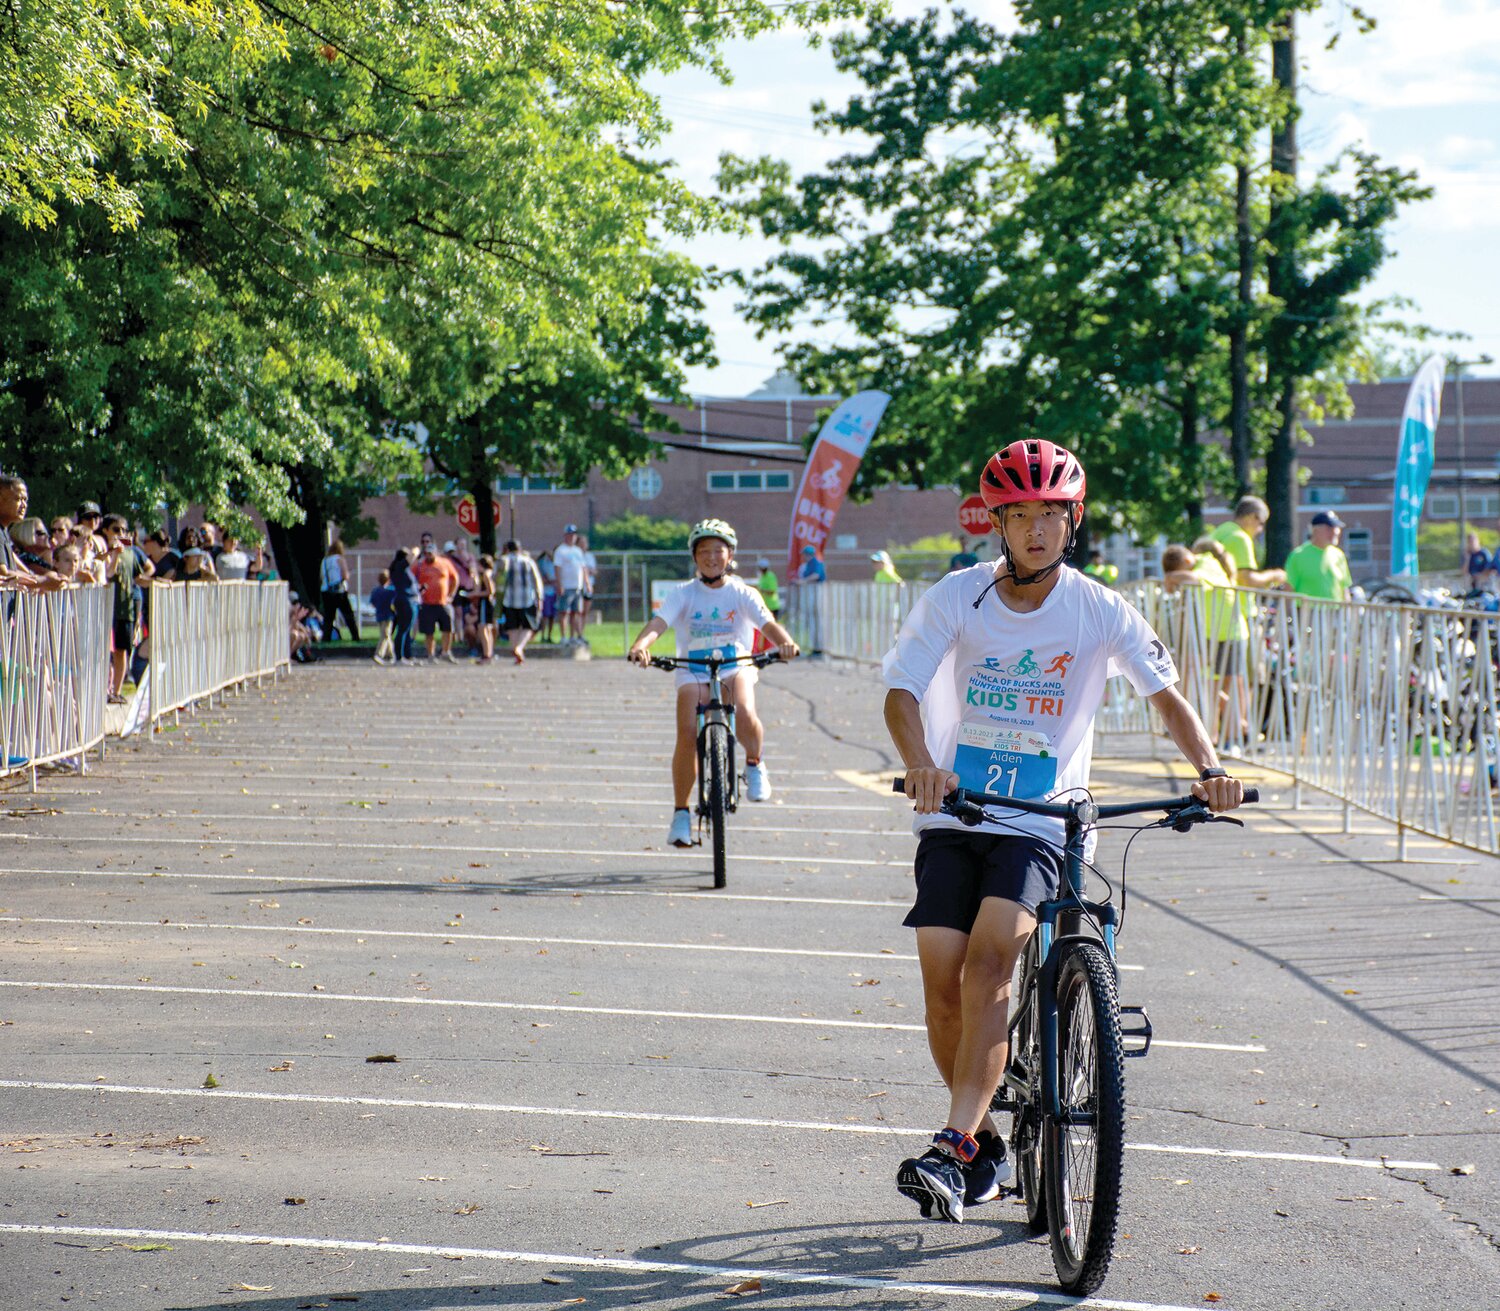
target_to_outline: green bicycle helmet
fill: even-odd
[[[688,540],[688,550],[691,555],[700,540],[715,538],[725,541],[731,552],[737,551],[737,536],[734,529],[725,521],[715,518],[708,518],[700,521],[691,528]]]

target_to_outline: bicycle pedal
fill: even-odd
[[[1119,1013],[1121,1018],[1120,1029],[1124,1057],[1143,1057],[1149,1052],[1153,1034],[1153,1027],[1145,1008],[1141,1006],[1120,1006]],[[1135,1024],[1127,1023],[1127,1017],[1136,1020]],[[1132,1042],[1140,1045],[1132,1047]]]

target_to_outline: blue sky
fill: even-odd
[[[1329,4],[1301,24],[1304,177],[1351,144],[1371,149],[1385,161],[1416,170],[1437,195],[1403,213],[1392,232],[1392,252],[1370,295],[1406,297],[1417,304],[1410,316],[1437,329],[1466,333],[1472,339],[1444,349],[1500,358],[1500,14],[1500,5],[1482,0],[1361,0],[1361,8],[1378,20],[1375,32],[1360,36],[1345,4]],[[784,157],[800,172],[811,171],[850,145],[815,132],[809,107],[816,98],[840,104],[858,85],[837,75],[827,48],[812,48],[801,33],[782,33],[732,45],[726,57],[735,79],[726,87],[702,72],[681,74],[657,83],[675,127],[663,151],[697,190],[709,192],[720,152]],[[735,312],[733,292],[713,296],[709,309],[722,365],[691,371],[689,389],[699,394],[741,397],[779,367],[775,339],[760,340]],[[714,238],[687,247],[701,263],[754,268],[777,249],[763,240]],[[1002,0],[973,0],[960,6],[1004,28],[1013,25],[1013,10]],[[916,14],[932,6],[932,0],[893,0],[897,13]],[[1336,30],[1343,36],[1332,53],[1324,45]],[[1500,374],[1500,365],[1473,372]]]

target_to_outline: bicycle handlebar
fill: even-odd
[[[652,656],[649,662],[651,666],[666,670],[674,670],[680,665],[685,665],[706,668],[711,671],[730,665],[752,663],[758,668],[781,661],[780,651],[769,651],[726,658],[714,657],[696,657]]]
[[[1211,811],[1193,794],[1144,801],[1099,805],[1087,802],[1050,803],[1002,796],[960,788],[944,797],[942,810],[969,823],[979,823],[985,807],[1000,807],[1065,820],[1082,817],[1085,823],[1091,825],[1103,819],[1160,811],[1169,816],[1179,831],[1184,831],[1194,823],[1216,820],[1221,815]],[[1259,801],[1259,788],[1244,788],[1243,801],[1249,805]],[[905,778],[900,776],[893,780],[893,792],[905,795]],[[1080,807],[1091,806],[1092,813],[1081,817]]]

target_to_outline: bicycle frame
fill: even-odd
[[[708,700],[698,704],[696,720],[698,810],[700,819],[708,814],[707,734],[711,726],[721,725],[727,730],[727,776],[728,794],[725,799],[725,810],[731,813],[737,811],[738,795],[738,780],[735,759],[736,738],[734,706],[724,702],[719,669],[721,662],[712,658],[708,662]]]

